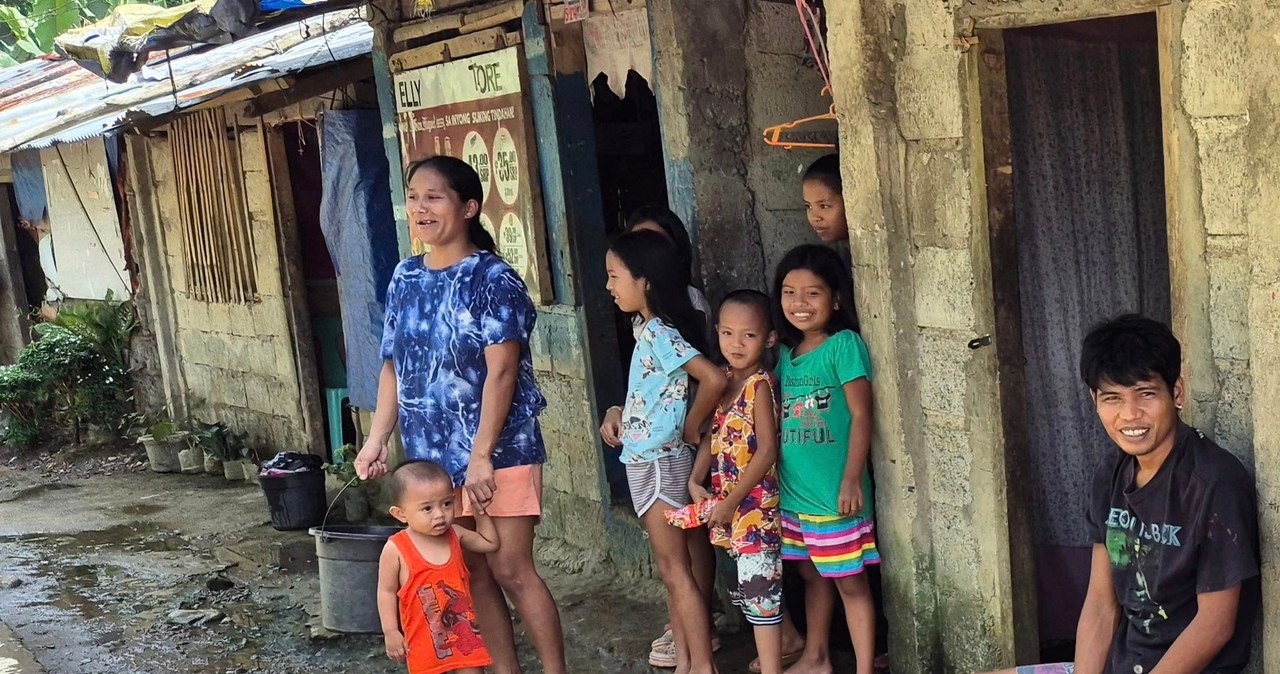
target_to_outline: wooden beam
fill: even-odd
[[[445,42],[441,42],[398,53],[389,58],[390,71],[397,74],[406,71],[443,62],[448,59],[448,51]]]
[[[497,50],[510,45],[506,41],[507,34],[500,26],[472,34],[465,35],[398,53],[390,57],[390,71],[395,74],[418,68],[468,56]]]
[[[373,77],[373,68],[371,60],[367,58],[359,58],[337,67],[326,69],[296,80],[292,86],[273,93],[264,94],[256,98],[250,108],[250,113],[255,116],[261,116],[274,111]]]
[[[486,30],[472,34],[462,36],[446,41],[449,56],[450,60],[497,50],[506,46],[504,40],[506,32],[500,27]]]
[[[13,182],[12,175],[10,154],[6,153],[0,153],[0,182]]]
[[[453,31],[460,31],[462,27],[462,15],[458,14],[430,16],[429,18],[404,24],[393,32],[393,43],[403,43],[416,39]]]
[[[7,317],[12,315],[13,319],[0,321],[0,364],[11,364],[16,362],[18,353],[27,342],[29,312],[22,263],[17,241],[17,236],[27,236],[27,232],[20,232],[17,226],[17,214],[12,211],[12,186],[0,184],[0,271],[0,311]],[[6,155],[5,162],[7,169],[8,161]]]
[[[447,14],[437,14],[425,19],[405,24],[396,29],[393,34],[393,42],[399,43],[451,32],[467,34],[517,21],[522,17],[525,0],[503,0],[500,2],[483,6],[469,11]]]

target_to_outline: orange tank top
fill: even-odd
[[[469,581],[470,575],[465,565],[459,539],[455,531],[451,529],[446,535],[449,541],[450,559],[442,565],[431,564],[420,554],[406,529],[395,534],[390,539],[397,547],[403,564],[407,566],[408,578],[398,592],[401,628],[408,648],[407,663],[409,674],[438,674],[462,668],[482,667],[493,663],[477,625]]]

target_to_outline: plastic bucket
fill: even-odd
[[[399,531],[400,527],[351,525],[333,525],[310,528],[310,533],[315,536],[320,584],[322,626],[329,631],[348,633],[381,633],[377,602],[378,567],[380,555],[389,537]]]
[[[273,527],[282,531],[306,529],[323,523],[326,510],[326,498],[323,472],[317,470],[278,477],[260,477],[260,483],[267,502]],[[236,479],[244,479],[243,467],[236,461]],[[224,469],[232,464],[224,462]]]

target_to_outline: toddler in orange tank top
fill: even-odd
[[[401,465],[389,478],[393,504],[389,512],[408,528],[392,536],[384,548],[379,563],[378,605],[388,657],[407,663],[409,674],[480,674],[492,661],[477,625],[470,587],[470,576],[463,559],[463,550],[484,554],[499,550],[498,534],[491,518],[477,508],[475,532],[453,524],[455,494],[450,476],[440,465],[429,462],[411,462]]]

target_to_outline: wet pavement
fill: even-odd
[[[358,672],[376,674],[404,671],[385,657],[380,635],[335,635],[318,627],[318,592],[313,539],[303,532],[276,532],[269,526],[267,509],[259,487],[208,476],[148,473],[132,449],[101,462],[107,473],[22,466],[32,462],[0,456],[0,674],[98,674],[190,672],[196,674]],[[571,673],[657,673],[643,661],[665,618],[659,585],[625,586],[604,571],[570,574],[551,566],[544,573],[561,607]],[[746,672],[750,635],[727,635],[719,660],[722,672]],[[519,646],[528,674],[542,671],[523,636]],[[540,560],[554,560],[558,551],[540,549]]]

